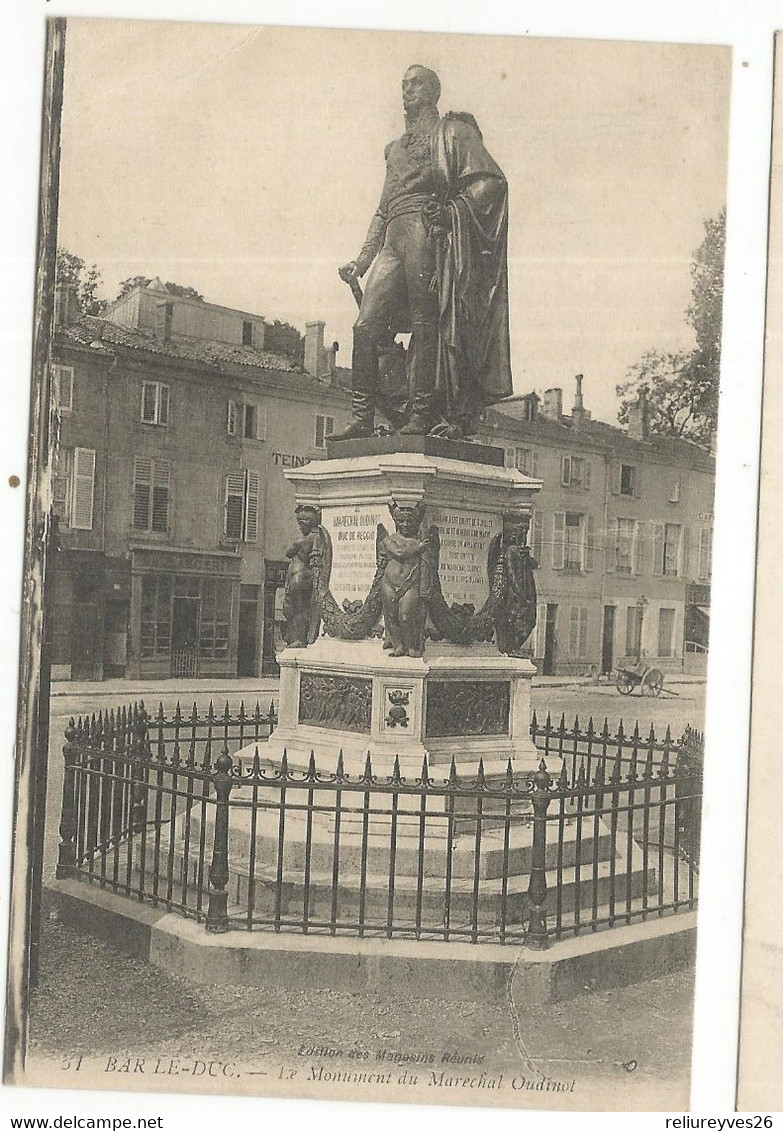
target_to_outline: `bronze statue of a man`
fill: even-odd
[[[352,371],[354,420],[335,440],[372,435],[379,396],[378,346],[397,332],[411,331],[407,422],[399,429],[403,434],[436,434],[458,437],[472,434],[480,409],[512,393],[509,345],[507,274],[507,184],[503,173],[487,151],[475,119],[469,113],[438,114],[440,82],[434,71],[416,64],[407,69],[401,83],[406,132],[386,147],[386,177],[379,205],[358,258],[340,268],[340,275],[358,293],[357,279],[369,271],[354,332]]]

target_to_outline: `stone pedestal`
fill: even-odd
[[[288,648],[277,656],[281,669],[279,725],[269,742],[267,755],[277,762],[285,748],[290,765],[306,766],[313,751],[319,769],[333,770],[341,750],[346,772],[361,773],[369,750],[375,774],[390,774],[397,757],[402,774],[418,776],[425,753],[435,776],[446,776],[453,756],[461,774],[475,773],[482,758],[487,774],[504,774],[509,757],[519,774],[535,767],[538,758],[530,738],[530,682],[535,670],[528,658],[502,654],[495,643],[446,643],[427,640],[423,656],[391,656],[379,637],[352,641],[323,636],[305,648]],[[334,443],[329,458],[286,472],[299,504],[318,508],[331,546],[330,592],[340,607],[366,599],[376,572],[377,530],[381,523],[390,534],[396,528],[388,506],[423,506],[422,536],[437,526],[440,588],[446,603],[480,610],[490,597],[489,547],[511,516],[529,514],[541,482],[499,465],[500,449],[410,436],[400,452],[389,439]]]
[[[322,638],[306,649],[287,649],[277,656],[281,667],[279,722],[263,753],[277,762],[285,748],[290,766],[306,767],[313,750],[319,770],[333,771],[341,750],[346,773],[361,774],[369,750],[375,774],[390,775],[397,757],[402,775],[418,777],[426,753],[433,778],[447,778],[452,756],[461,775],[475,773],[481,758],[487,775],[505,774],[509,757],[519,775],[535,768],[540,758],[530,738],[530,681],[536,670],[528,659],[500,655],[493,645],[460,646],[428,643],[423,658],[404,657],[392,658],[383,650],[380,638],[356,643]]]

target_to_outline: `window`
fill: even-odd
[[[141,417],[141,422],[163,426],[167,426],[169,422],[169,386],[158,382],[142,382]]]
[[[630,574],[637,571],[637,523],[635,519],[617,518],[616,522],[615,557],[615,568],[618,573]]]
[[[70,524],[73,529],[91,530],[93,526],[93,510],[96,455],[94,450],[76,447],[74,452],[72,490],[70,512]]]
[[[168,533],[170,477],[170,463],[165,460],[153,460],[143,457],[136,457],[134,461],[134,480],[133,529],[163,533]]]
[[[258,537],[259,503],[260,491],[260,477],[259,472],[248,470],[227,474],[225,483],[223,536],[229,541],[256,542]]]
[[[253,325],[251,321],[243,320],[242,325],[242,344],[248,346],[253,346]]]
[[[654,549],[655,571],[659,576],[679,576],[684,572],[682,528],[679,524],[655,524],[655,545]]]
[[[619,493],[628,496],[636,496],[638,493],[637,478],[637,470],[633,465],[622,464],[620,468],[620,474]]]
[[[699,529],[698,556],[698,580],[709,580],[711,577],[713,533],[712,527],[704,526]]]
[[[669,501],[673,503],[679,503],[681,499],[681,481],[678,479],[672,483],[669,497]]]
[[[534,510],[531,519],[527,542],[533,557],[541,565],[543,556],[543,513],[539,510]]]
[[[73,394],[74,372],[73,367],[61,365],[53,365],[53,385],[54,407],[61,412],[70,412],[73,407]]]
[[[563,486],[590,488],[591,463],[582,457],[566,456],[561,458],[561,482]]]
[[[673,637],[675,610],[672,608],[659,608],[658,633],[658,655],[661,657],[671,657],[673,654]]]
[[[589,612],[587,607],[572,606],[570,610],[570,625],[569,650],[571,658],[587,658]]]
[[[257,402],[240,402],[229,399],[227,414],[227,434],[231,436],[239,436],[243,439],[252,440],[266,440],[266,409]]]
[[[326,445],[326,438],[334,432],[334,418],[331,416],[320,415],[316,415],[315,426],[315,447],[319,449],[325,449]]]
[[[632,605],[627,608],[626,619],[626,632],[625,655],[629,657],[636,657],[641,655],[641,636],[643,612],[639,607]]]
[[[65,526],[78,530],[91,530],[93,526],[94,491],[96,463],[96,453],[93,449],[77,448],[72,450],[58,449],[53,470],[52,491],[52,499],[54,512]]]
[[[170,652],[173,578],[166,575],[144,575],[142,579],[141,596],[140,651],[142,658],[152,658],[156,656],[168,656]]]
[[[538,475],[538,454],[536,450],[528,447],[511,447],[506,450],[506,466],[515,468],[524,474],[536,478]]]
[[[592,516],[575,512],[556,512],[553,518],[553,568],[575,571],[586,571],[593,569],[594,535],[594,525]]]

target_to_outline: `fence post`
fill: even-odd
[[[132,832],[141,832],[145,825],[147,820],[147,802],[148,798],[146,776],[146,770],[140,765],[131,764],[131,778],[133,782],[132,799]],[[148,724],[149,718],[142,700],[131,725],[132,729],[128,753],[140,759],[146,756],[148,740]]]
[[[213,851],[209,874],[209,893],[206,928],[209,933],[226,933],[229,928],[229,923],[227,906],[228,894],[225,889],[229,878],[228,861],[229,799],[233,782],[231,776],[233,761],[225,744],[216,762],[214,780],[216,795],[216,808]]]
[[[75,843],[76,827],[75,764],[79,753],[75,740],[78,734],[72,717],[65,731],[65,743],[63,747],[64,766],[62,792],[61,818],[59,827],[60,843],[58,847],[58,859],[56,867],[56,878],[61,879],[73,876],[76,872],[76,852]]]
[[[549,941],[546,922],[547,881],[546,880],[546,821],[547,809],[551,798],[550,789],[552,779],[546,768],[546,764],[543,757],[533,778],[533,789],[531,797],[534,812],[533,831],[532,860],[528,891],[529,911],[528,927],[525,936],[525,944],[528,948],[541,950],[549,948]]]

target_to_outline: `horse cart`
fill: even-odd
[[[663,688],[664,678],[660,669],[640,663],[630,668],[618,668],[616,678],[616,687],[621,694],[630,695],[636,688],[640,689],[641,694],[656,697],[660,695]]]

